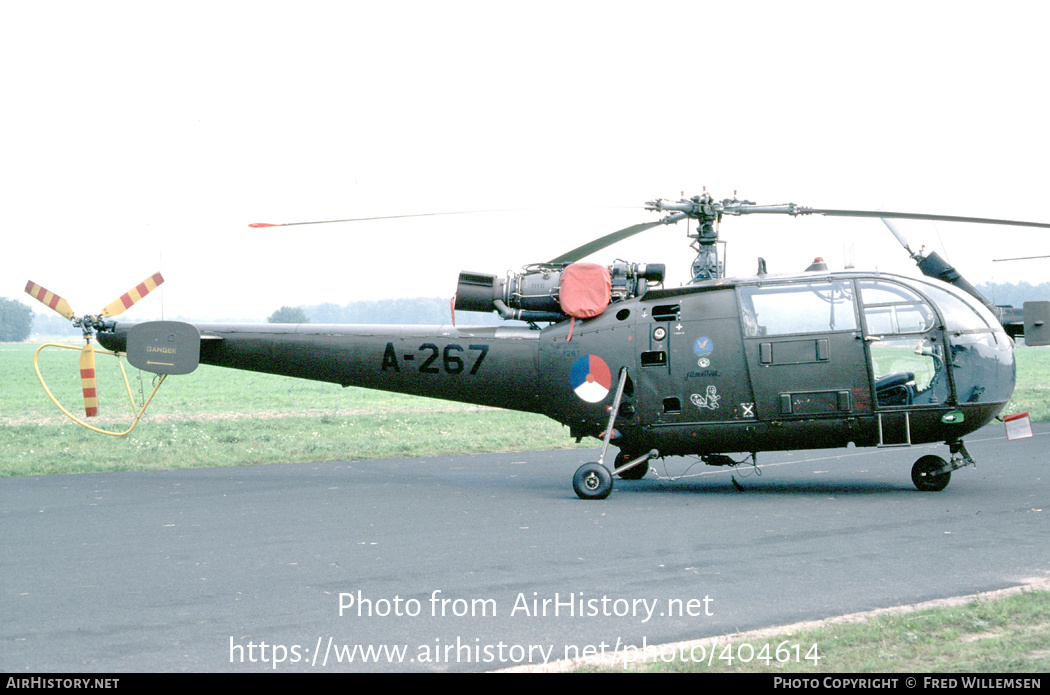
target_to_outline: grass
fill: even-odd
[[[1020,347],[1015,350],[1017,366],[1017,383],[1011,400],[1004,413],[1014,413],[1028,411],[1033,421],[1045,422],[1050,420],[1050,347]]]
[[[992,599],[982,599],[953,606],[924,608],[914,611],[890,611],[862,620],[835,620],[816,628],[773,634],[756,639],[723,638],[659,649],[645,657],[636,655],[632,664],[611,666],[584,666],[579,670],[674,672],[808,674],[863,673],[923,673],[1044,674],[1050,671],[1050,591],[1038,590]]]
[[[36,345],[0,343],[0,476],[247,465],[296,461],[326,461],[565,448],[576,446],[565,427],[543,416],[395,394],[219,368],[203,365],[190,375],[167,378],[137,428],[125,437],[108,437],[82,428],[61,414],[42,389],[32,365]],[[100,354],[97,359],[101,415],[89,424],[113,431],[124,431],[134,418],[116,359]],[[79,351],[48,348],[41,353],[40,367],[51,391],[75,416],[83,415],[77,365]],[[136,369],[127,370],[136,402],[141,403],[153,388],[152,375],[141,381]]]
[[[566,428],[542,416],[354,388],[345,389],[329,384],[202,366],[191,374],[165,380],[141,424],[126,438],[110,438],[82,429],[59,412],[41,388],[32,365],[36,345],[0,343],[0,476],[261,464],[292,461],[320,461],[565,448],[574,446]],[[1033,420],[1050,421],[1050,349],[1017,348],[1018,385],[1006,412],[1030,411]],[[124,431],[134,417],[115,358],[98,355],[101,416],[91,423],[112,430]],[[41,352],[40,368],[54,394],[74,415],[82,413],[76,350],[48,349]],[[129,368],[130,386],[139,403],[152,391],[152,376]]]

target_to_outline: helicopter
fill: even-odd
[[[597,437],[602,443],[598,460],[581,465],[573,477],[573,490],[582,499],[604,499],[612,492],[614,476],[627,480],[645,477],[651,461],[670,456],[693,456],[712,466],[758,465],[759,452],[839,447],[897,447],[944,442],[950,456],[923,455],[914,463],[910,477],[919,491],[943,491],[955,470],[975,463],[962,439],[998,417],[1010,398],[1015,384],[1014,339],[1023,335],[1027,345],[1050,345],[1050,302],[1026,302],[1022,309],[995,306],[935,252],[913,251],[890,220],[911,219],[1042,227],[1050,224],[973,217],[757,204],[735,198],[716,201],[708,192],[688,198],[649,201],[644,209],[669,215],[605,235],[552,259],[501,276],[469,270],[459,273],[450,326],[221,324],[162,321],[125,324],[110,320],[164,281],[158,273],[98,314],[76,318],[66,301],[30,281],[25,291],[81,326],[86,340],[81,362],[87,417],[95,414],[92,340],[136,367],[162,376],[189,373],[200,363],[542,414],[568,426],[571,438]],[[830,271],[820,258],[802,272],[784,275],[769,274],[762,258],[754,276],[726,277],[718,226],[724,217],[750,214],[810,215],[881,218],[917,264],[923,278],[863,270]],[[607,266],[583,261],[587,256],[638,233],[691,219],[692,280],[680,287],[664,287],[665,264],[617,262]],[[457,326],[455,311],[495,313],[507,322],[492,326]],[[611,463],[606,461],[613,442],[619,450]]]

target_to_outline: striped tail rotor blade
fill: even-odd
[[[139,301],[148,294],[162,284],[164,280],[160,273],[158,272],[143,281],[116,300],[107,305],[101,312],[101,316],[108,317],[119,315]]]
[[[29,280],[25,288],[25,292],[50,308],[54,310],[66,318],[72,320],[74,317],[74,313],[70,305],[66,300],[43,287]]]
[[[88,343],[82,350],[79,363],[86,417],[94,417],[98,415],[98,404],[94,344]]]

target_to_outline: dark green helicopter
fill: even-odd
[[[572,486],[582,499],[603,499],[611,493],[613,476],[641,479],[654,458],[692,454],[713,466],[756,465],[758,451],[845,447],[886,447],[945,442],[951,457],[923,456],[913,465],[912,480],[921,491],[942,490],[955,469],[974,463],[962,440],[997,417],[1010,398],[1016,381],[1012,339],[1023,334],[1028,345],[1050,345],[1050,302],[1029,302],[1023,310],[994,306],[936,253],[913,252],[887,220],[897,218],[1046,227],[1050,224],[939,215],[806,208],[795,205],[760,206],[734,198],[716,202],[707,193],[687,199],[649,202],[645,209],[672,213],[660,221],[635,225],[595,240],[554,259],[502,277],[469,271],[460,273],[453,310],[495,312],[512,324],[478,327],[440,326],[192,324],[166,321],[127,325],[93,316],[73,320],[84,332],[140,369],[164,375],[187,373],[200,363],[544,414],[568,426],[571,436],[602,439],[600,458],[577,469]],[[762,213],[882,218],[925,274],[924,280],[879,272],[831,271],[819,260],[797,275],[769,275],[762,260],[754,277],[727,278],[719,254],[718,224],[724,216]],[[663,287],[664,265],[619,262],[603,267],[579,259],[649,228],[695,219],[693,281],[681,287]],[[73,319],[64,301],[30,282],[29,293]],[[610,442],[620,448],[612,465],[605,462]]]

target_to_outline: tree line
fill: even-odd
[[[30,334],[34,318],[32,309],[21,302],[0,297],[0,342],[18,342],[26,340]]]
[[[343,305],[328,303],[298,307],[281,307],[266,320],[272,323],[397,324],[415,325],[428,324],[450,324],[452,319],[451,307],[448,298],[389,299],[353,302]],[[80,331],[72,327],[66,319],[49,312],[34,313],[30,307],[19,301],[0,297],[0,342],[19,342],[28,339],[31,334],[53,336],[80,336]],[[1024,302],[1050,299],[1050,281],[1034,285],[1027,282],[1014,283],[979,283],[976,288],[995,304],[1021,307]],[[466,325],[494,325],[502,322],[494,313],[458,312],[456,322]]]
[[[974,286],[995,305],[1005,305],[1020,308],[1027,301],[1033,301],[1050,300],[1050,282],[1046,282],[1035,285],[1023,281],[1019,283],[981,283]]]
[[[357,324],[388,324],[417,325],[450,324],[452,320],[451,304],[449,298],[430,298],[390,299],[351,302],[345,305],[330,303],[299,307],[282,307],[266,319],[272,323]],[[494,313],[457,312],[457,322],[474,325],[494,325],[501,322]]]

